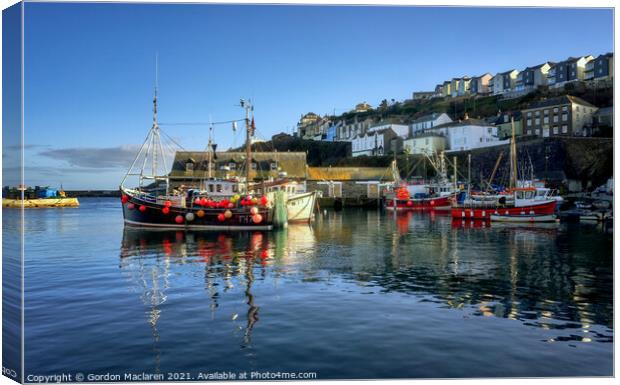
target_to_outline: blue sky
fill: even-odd
[[[613,51],[613,15],[611,10],[575,9],[537,9],[297,6],[265,6],[27,3],[25,13],[25,109],[27,184],[62,184],[68,189],[115,189],[131,160],[135,146],[140,145],[151,124],[155,52],[159,54],[159,121],[165,123],[219,121],[242,117],[242,110],[235,106],[241,97],[254,99],[258,134],[264,138],[280,132],[290,132],[302,113],[313,111],[320,114],[350,110],[357,102],[366,101],[375,106],[382,99],[408,99],[414,90],[432,90],[436,84],[452,77],[502,71],[585,54],[598,54]],[[207,127],[163,126],[166,131],[187,149],[203,150],[207,141]],[[242,144],[242,134],[232,135],[228,126],[221,126],[215,137],[221,148]]]

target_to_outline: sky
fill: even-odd
[[[613,14],[610,9],[486,8],[290,6],[179,4],[107,4],[25,3],[25,107],[24,111],[26,178],[27,185],[63,185],[65,189],[116,189],[152,124],[152,102],[155,79],[155,59],[158,55],[159,119],[163,130],[188,150],[204,150],[208,139],[208,126],[165,125],[172,123],[220,121],[242,118],[239,98],[253,99],[258,136],[267,139],[279,132],[291,133],[301,115],[310,111],[320,114],[346,112],[363,100],[375,106],[383,99],[407,100],[413,91],[434,90],[435,85],[453,77],[505,71],[586,54],[596,55],[613,51]],[[214,136],[221,149],[243,144],[242,129],[235,134],[227,124],[215,128]]]

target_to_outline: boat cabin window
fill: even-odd
[[[238,187],[235,183],[233,186],[232,184],[232,192],[238,192]]]
[[[537,190],[537,196],[544,197],[546,195],[547,191],[545,190]]]
[[[216,186],[216,190],[218,193],[222,192],[222,186],[221,184],[217,184]]]
[[[516,192],[516,199],[532,199],[534,196],[535,192],[533,191],[525,191],[521,190]]]
[[[211,194],[212,193],[214,192],[214,188],[213,184],[209,184],[208,186],[208,190]]]

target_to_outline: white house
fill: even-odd
[[[405,140],[403,146],[406,152],[410,154],[427,154],[429,155],[443,151],[446,149],[446,137],[437,133],[426,133],[416,136],[414,136],[409,139]]]
[[[432,128],[439,125],[452,122],[452,120],[446,113],[442,113],[438,114],[436,113],[423,116],[413,121],[410,126],[412,135],[416,135],[415,134]]]
[[[447,146],[450,151],[465,151],[485,147],[489,147],[508,143],[508,140],[502,141],[498,139],[497,127],[489,124],[482,120],[466,118],[462,121],[447,123],[436,127],[431,131],[443,135],[447,136]]]
[[[352,145],[352,155],[353,157],[365,155],[372,156],[378,156],[387,154],[391,150],[392,144],[392,140],[400,137],[393,129],[388,127],[380,130],[376,130],[357,136],[351,141]]]
[[[386,129],[391,129],[398,136],[404,139],[408,138],[409,132],[409,126],[407,125],[388,123],[380,123],[374,126],[373,126],[368,129],[368,134],[373,133],[378,131],[382,131]]]

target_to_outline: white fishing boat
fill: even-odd
[[[493,214],[492,213],[490,217],[491,221],[502,222],[518,222],[523,223],[546,222],[556,222],[556,215],[552,214],[539,214],[541,215],[534,214],[530,214],[523,212],[523,214],[513,214],[509,215]]]

